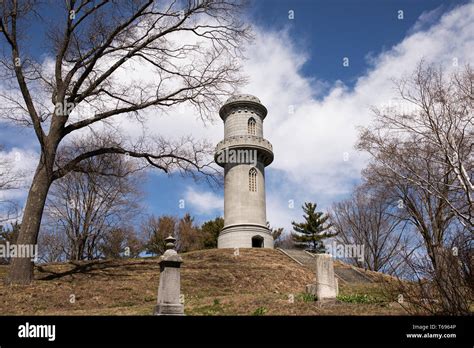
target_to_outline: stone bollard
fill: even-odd
[[[316,254],[314,256],[316,260],[316,283],[307,285],[306,290],[309,293],[317,296],[318,301],[328,299],[335,299],[338,294],[338,283],[335,277],[332,256],[328,254]]]
[[[184,315],[184,306],[180,302],[180,266],[182,262],[182,258],[177,253],[174,249],[176,239],[170,236],[165,239],[167,249],[161,257],[159,262],[160,268],[160,277],[158,293],[158,298],[154,313],[156,315]]]
[[[336,282],[335,278],[333,260],[331,255],[327,254],[315,254],[316,260],[316,268],[317,290],[317,295],[318,299],[322,300],[327,299],[335,299],[337,295]]]

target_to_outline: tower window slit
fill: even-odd
[[[251,168],[249,172],[249,191],[252,192],[256,192],[257,190],[257,171],[255,168]]]
[[[248,121],[248,134],[252,135],[256,135],[256,122],[254,118],[252,116]]]

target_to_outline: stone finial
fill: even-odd
[[[170,235],[165,239],[166,245],[165,243],[166,250],[173,249],[175,248],[175,244],[176,240],[172,235]]]

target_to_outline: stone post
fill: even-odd
[[[307,292],[317,296],[317,300],[334,299],[338,296],[338,283],[335,277],[332,256],[328,254],[317,254],[314,255],[316,263],[316,284],[311,284],[307,286]]]
[[[154,313],[156,315],[184,315],[184,306],[180,302],[180,266],[182,262],[182,258],[177,253],[174,249],[176,239],[170,236],[165,239],[166,243],[166,251],[161,257],[159,262],[160,268],[160,278],[159,283],[157,304]]]
[[[317,296],[319,300],[328,299],[335,299],[337,295],[336,284],[334,270],[333,260],[331,255],[327,254],[315,254],[316,260],[316,269],[317,291]]]

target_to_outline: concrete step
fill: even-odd
[[[334,272],[336,277],[340,280],[345,283],[368,283],[373,282],[372,279],[365,275],[363,270],[359,270],[354,267],[350,265],[346,265],[342,266],[334,262]],[[276,248],[294,261],[314,271],[316,267],[316,261],[310,253],[303,250],[293,249],[286,249]]]
[[[350,283],[368,283],[372,282],[372,280],[355,270],[351,268],[346,268],[335,266],[334,271],[337,277],[345,282]]]

